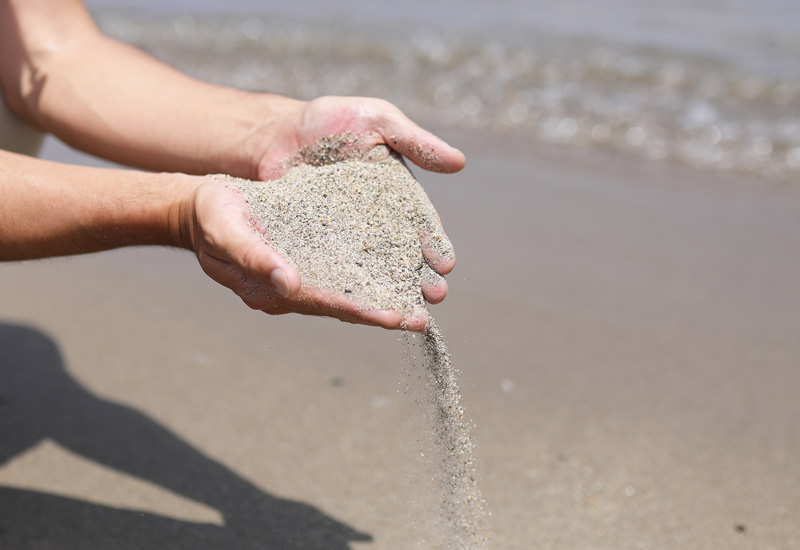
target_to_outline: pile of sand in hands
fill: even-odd
[[[398,311],[406,318],[424,315],[429,324],[423,339],[430,382],[427,399],[433,408],[434,438],[439,451],[440,484],[443,526],[447,550],[483,550],[487,543],[484,522],[484,502],[476,485],[470,426],[465,420],[456,376],[444,338],[428,312],[422,290],[423,285],[436,286],[442,279],[428,264],[423,253],[423,242],[434,258],[453,258],[453,248],[443,233],[432,204],[401,158],[381,145],[365,153],[358,146],[358,138],[350,134],[324,138],[312,147],[303,148],[289,163],[290,169],[281,179],[267,182],[256,182],[223,176],[214,177],[235,184],[245,197],[252,214],[251,223],[271,246],[299,270],[302,285],[328,291],[334,296],[345,296],[366,310],[391,309]]]
[[[453,251],[438,222],[436,213],[427,196],[399,156],[380,145],[367,152],[359,151],[356,135],[344,134],[322,139],[313,146],[302,149],[289,163],[290,168],[282,178],[267,182],[257,182],[223,176],[215,177],[235,184],[245,197],[252,214],[251,222],[273,248],[299,270],[302,286],[330,291],[334,295],[345,296],[365,310],[397,310],[406,318],[428,315],[421,285],[438,285],[442,279],[428,264],[423,255],[422,242],[441,258],[452,257]]]

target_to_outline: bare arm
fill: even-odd
[[[178,199],[197,185],[199,178],[177,174],[162,174],[72,166],[35,159],[22,155],[0,151],[0,260],[17,260],[86,253],[133,245],[166,245],[181,246],[182,241]]]
[[[194,80],[134,48],[104,36],[98,30],[81,2],[77,0],[1,0],[0,5],[0,49],[8,61],[3,63],[0,78],[8,103],[17,114],[34,125],[87,152],[125,164],[148,169],[199,173],[222,172],[253,178],[257,177],[254,145],[249,138],[257,131],[263,131],[301,106],[301,102],[278,96],[251,94]]]
[[[202,268],[211,278],[234,291],[248,306],[271,314],[296,313],[332,316],[345,321],[397,328],[423,329],[427,321],[423,318],[403,319],[399,312],[364,310],[357,304],[334,297],[323,291],[301,286],[297,270],[270,247],[248,225],[249,211],[242,194],[210,178],[169,173],[151,173],[62,165],[0,150],[0,260],[18,260],[94,252],[126,246],[157,245],[183,247],[194,251]],[[434,302],[443,298],[447,287],[429,289],[428,293]]]
[[[392,104],[378,99],[324,97],[307,103],[270,94],[253,94],[203,83],[188,77],[136,49],[101,35],[80,0],[0,0],[0,83],[9,106],[22,118],[76,147],[105,158],[146,169],[200,174],[221,172],[253,179],[270,179],[280,175],[282,163],[302,148],[326,136],[348,132],[360,135],[359,145],[367,149],[384,142],[425,169],[451,173],[464,167],[463,155],[408,119]],[[397,328],[402,321],[398,312],[370,312],[351,307],[325,308],[314,289],[302,287],[298,271],[249,230],[247,205],[240,195],[207,179],[171,174],[152,174],[71,167],[4,154],[0,158],[0,259],[16,259],[81,253],[131,245],[154,244],[181,246],[194,251],[208,276],[233,290],[250,306],[272,313],[300,312],[335,316],[345,320]],[[428,260],[434,270],[444,275],[454,266],[455,258]],[[252,282],[278,290],[255,302],[252,297]],[[447,287],[422,288],[431,303],[443,299]]]
[[[324,98],[309,103],[271,94],[255,94],[204,83],[188,77],[135,48],[101,35],[80,0],[0,0],[0,48],[6,58],[0,65],[0,81],[9,104],[19,116],[84,151],[128,165],[154,170],[178,171],[197,174],[222,172],[252,179],[275,177],[277,166],[301,147],[325,136],[346,131],[368,135],[365,145],[385,143],[426,169],[447,172],[459,171],[464,165],[463,155],[405,117],[398,109],[385,101],[361,98]]]

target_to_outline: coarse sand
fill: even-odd
[[[329,141],[314,154],[305,151],[282,178],[268,182],[256,182],[224,176],[214,176],[235,184],[243,194],[251,210],[253,225],[278,252],[298,269],[303,285],[344,295],[364,309],[394,309],[407,316],[426,312],[420,283],[437,284],[441,278],[428,264],[423,256],[422,241],[439,257],[453,256],[452,248],[439,226],[433,206],[402,160],[393,153],[378,153],[379,160],[364,159],[364,155],[351,148],[347,157],[339,150],[331,150]]]
[[[479,550],[486,547],[488,538],[484,526],[485,504],[476,485],[470,424],[465,420],[457,378],[444,337],[428,311],[422,290],[422,283],[435,284],[442,278],[426,263],[422,242],[441,258],[452,257],[453,249],[441,230],[436,213],[427,196],[399,156],[382,146],[363,152],[356,136],[345,134],[322,139],[313,146],[305,148],[287,163],[287,171],[282,178],[267,182],[256,182],[225,176],[214,176],[236,185],[247,201],[252,215],[251,224],[258,233],[300,272],[301,284],[345,295],[365,309],[394,309],[405,315],[428,315],[428,327],[423,337],[429,384],[425,398],[433,410],[433,438],[438,450],[442,523],[448,549]]]
[[[434,410],[434,439],[440,462],[439,481],[442,493],[441,503],[448,550],[479,550],[487,548],[489,538],[485,523],[486,505],[477,486],[472,437],[470,433],[471,424],[465,417],[458,381],[458,372],[452,365],[451,356],[442,332],[431,317],[429,327],[423,335],[423,341],[428,370],[432,383],[429,387],[430,400]]]

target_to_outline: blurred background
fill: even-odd
[[[800,172],[800,61],[800,6],[788,0],[682,0],[664,3],[630,0],[500,0],[495,2],[442,0],[401,2],[358,0],[341,4],[313,1],[259,5],[253,2],[135,2],[96,0],[89,2],[105,32],[138,45],[199,78],[252,90],[274,92],[309,99],[323,94],[385,97],[425,124],[572,146],[611,149],[656,160],[668,160],[708,169],[745,172],[798,179]]]
[[[449,177],[413,169],[439,211],[459,257],[446,302],[431,309],[450,344],[477,447],[478,482],[489,504],[492,548],[503,550],[557,549],[800,550],[800,32],[800,4],[793,0],[562,0],[439,0],[322,2],[95,0],[87,2],[102,29],[205,81],[308,99],[324,94],[383,96],[467,154],[467,169]],[[0,405],[22,399],[35,411],[13,430],[0,467],[0,548],[251,548],[328,550],[446,548],[430,462],[425,389],[413,385],[423,367],[399,334],[320,319],[267,316],[245,309],[231,293],[205,278],[190,254],[141,247],[83,257],[0,265],[2,299]],[[48,138],[41,156],[65,162],[107,165]],[[109,418],[105,429],[85,429],[86,418]],[[114,461],[98,450],[123,448]],[[35,395],[24,389],[57,380]],[[28,372],[37,382],[22,384],[18,372]]]

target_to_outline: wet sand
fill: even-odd
[[[800,328],[800,186],[694,171],[602,154],[487,142],[461,135],[443,135],[468,155],[468,169],[453,177],[415,172],[436,206],[459,255],[447,300],[433,309],[461,374],[463,405],[473,422],[479,483],[492,515],[493,548],[800,549]],[[227,290],[206,279],[189,253],[138,248],[86,257],[0,266],[0,438],[0,547],[75,548],[251,548],[398,549],[431,547],[437,537],[428,512],[438,506],[427,482],[431,467],[418,455],[430,442],[412,391],[404,390],[413,371],[397,333],[312,318],[264,316],[248,310]],[[49,145],[49,158],[82,159]]]

